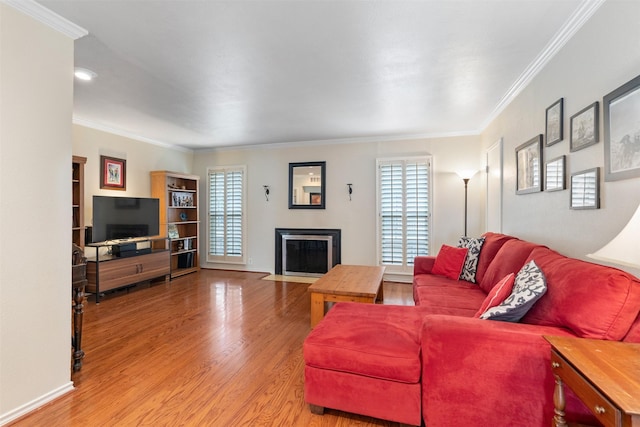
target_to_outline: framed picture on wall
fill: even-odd
[[[566,189],[565,171],[566,167],[566,156],[563,155],[554,159],[550,160],[545,163],[545,191],[558,191]]]
[[[605,96],[603,100],[604,114],[605,179],[605,181],[612,181],[633,178],[640,176],[640,120],[637,119],[640,115],[640,75]]]
[[[105,156],[100,156],[100,189],[126,190],[126,160]]]
[[[595,102],[580,111],[571,117],[570,122],[570,151],[574,152],[595,144],[599,141],[599,103]]]
[[[545,134],[546,145],[550,146],[563,140],[563,99],[562,97],[546,109]]]
[[[542,145],[543,135],[540,134],[516,148],[516,165],[517,169],[516,190],[516,194],[525,194],[542,191]]]
[[[571,209],[599,209],[600,207],[599,186],[600,168],[589,169],[571,174],[571,203],[570,205]]]

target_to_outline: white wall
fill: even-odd
[[[37,405],[71,389],[71,286],[70,256],[71,252],[71,129],[73,82],[73,40],[5,5],[0,2],[0,237],[0,371],[0,424]]]
[[[564,97],[564,141],[544,149],[544,158],[550,159],[566,154],[568,174],[598,166],[604,176],[603,96],[640,74],[640,2],[608,0],[550,62],[534,80],[517,98],[481,135],[484,149],[504,136],[504,232],[545,244],[565,254],[581,258],[603,246],[624,226],[640,202],[640,178],[605,183],[601,178],[601,210],[569,210],[569,189],[559,192],[547,192],[525,195],[515,195],[515,148],[536,135],[544,132],[546,108],[560,98]],[[571,116],[595,101],[600,101],[600,140],[598,144],[573,153],[569,153],[569,133]]]
[[[187,173],[191,173],[193,165],[193,151],[182,149],[171,149],[79,125],[73,125],[73,155],[86,157],[85,174],[85,225],[92,225],[92,195],[126,196],[131,197],[150,197],[150,170],[166,170]],[[100,189],[100,155],[126,159],[126,191],[104,189]]]
[[[352,264],[376,264],[376,158],[431,154],[434,160],[434,199],[432,252],[436,253],[443,243],[454,244],[463,233],[464,184],[454,172],[461,169],[480,168],[482,162],[479,137],[450,137],[419,140],[297,146],[273,146],[261,148],[196,152],[193,173],[202,176],[201,190],[205,195],[207,167],[218,166],[246,165],[248,186],[248,258],[253,262],[249,265],[205,264],[204,267],[274,272],[275,228],[337,228],[342,230],[342,262]],[[288,210],[288,163],[305,161],[326,161],[327,181],[325,210]],[[484,216],[478,191],[481,184],[480,173],[470,184],[470,206],[469,235],[481,234]],[[201,198],[202,241],[206,241],[206,200]],[[265,199],[263,185],[270,185],[269,202]],[[349,201],[347,183],[353,184],[352,201]],[[206,260],[203,244],[201,259]]]

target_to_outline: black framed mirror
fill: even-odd
[[[289,209],[325,209],[326,190],[326,162],[321,161],[309,162],[289,163]]]

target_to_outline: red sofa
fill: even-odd
[[[550,367],[550,348],[542,335],[557,335],[640,342],[640,279],[619,270],[566,257],[546,247],[501,234],[486,233],[477,266],[476,284],[430,274],[436,257],[419,257],[415,259],[413,290],[416,307],[344,303],[336,304],[305,340],[303,348],[305,363],[305,399],[317,414],[327,407],[407,424],[437,427],[460,425],[489,426],[550,426],[553,418],[553,377]],[[529,260],[534,260],[546,277],[547,291],[518,323],[484,320],[474,317],[491,288],[509,273],[517,273]],[[568,390],[566,412],[569,421],[597,424],[590,411]]]

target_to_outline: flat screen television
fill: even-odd
[[[114,240],[154,236],[159,234],[159,198],[145,198],[98,196],[93,196],[93,222],[91,239],[93,243]]]

